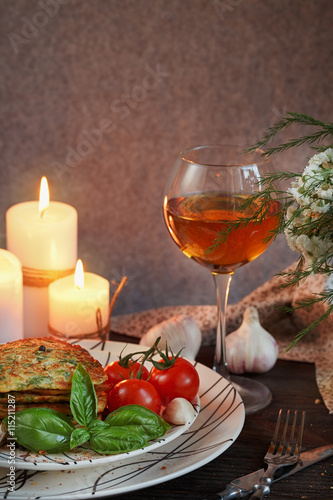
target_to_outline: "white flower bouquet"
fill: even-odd
[[[333,247],[332,228],[328,224],[331,222],[330,217],[333,201],[333,149],[329,148],[323,152],[315,155],[309,161],[302,174],[297,177],[287,192],[293,197],[295,204],[288,207],[286,215],[286,224],[288,224],[284,231],[289,245],[291,249],[300,252],[307,260],[320,259],[329,260],[333,253]]]

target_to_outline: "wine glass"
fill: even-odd
[[[240,207],[248,197],[261,189],[259,182],[273,168],[267,156],[262,156],[261,152],[244,153],[244,148],[233,146],[206,145],[187,149],[180,153],[168,180],[164,195],[163,209],[165,222],[171,236],[185,255],[209,269],[213,276],[216,289],[218,315],[215,354],[213,369],[232,382],[242,397],[245,407],[246,413],[252,413],[267,406],[272,401],[272,395],[268,388],[260,382],[241,376],[229,376],[225,348],[226,322],[226,311],[230,282],[236,269],[255,259],[265,251],[270,243],[265,239],[278,223],[279,200],[272,200],[269,209],[260,224],[251,222],[244,226],[234,228],[229,234],[225,232],[232,221],[236,221],[241,217],[251,217],[260,207],[259,202],[254,202],[245,210],[240,211]],[[224,231],[224,239],[220,234]]]

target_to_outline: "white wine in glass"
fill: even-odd
[[[226,321],[226,312],[229,289],[232,276],[236,269],[252,261],[264,252],[270,243],[268,236],[277,227],[280,204],[277,199],[270,200],[269,205],[265,204],[259,224],[256,220],[235,226],[229,232],[230,226],[241,219],[254,217],[261,209],[259,198],[244,209],[246,199],[261,189],[260,182],[268,172],[272,172],[273,168],[268,158],[258,152],[245,154],[241,148],[236,146],[201,146],[181,152],[171,173],[165,190],[163,207],[164,217],[170,235],[185,255],[207,268],[211,271],[215,282],[217,298],[218,318],[215,354],[213,369],[228,379],[233,383],[243,399],[247,413],[252,413],[267,406],[271,401],[272,395],[266,386],[252,379],[236,376],[229,377],[225,347]]]

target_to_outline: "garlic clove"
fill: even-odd
[[[257,309],[254,307],[249,307],[244,311],[243,321],[240,327],[226,337],[226,355],[229,371],[233,373],[239,374],[247,372],[259,373],[268,371],[273,367],[277,360],[279,351],[277,343],[272,335],[263,328],[260,323]]]
[[[140,341],[140,345],[152,345],[158,337],[162,337],[159,344],[160,349],[165,349],[166,342],[168,346],[175,354],[183,348],[181,355],[186,358],[194,360],[200,348],[202,340],[202,333],[197,323],[191,316],[183,315],[177,315],[154,326],[147,331],[142,337]]]
[[[162,418],[168,423],[172,425],[180,425],[189,424],[193,419],[195,415],[195,410],[191,403],[187,400],[183,398],[175,398],[169,403],[162,414]]]

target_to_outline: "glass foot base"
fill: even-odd
[[[272,399],[272,395],[269,389],[262,383],[252,379],[240,376],[231,375],[231,381],[235,388],[238,392],[243,400],[245,408],[245,413],[250,414],[254,413],[266,407],[271,403]]]

